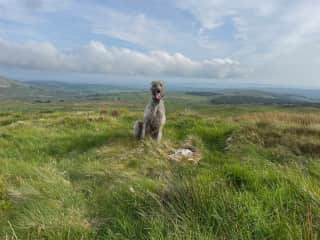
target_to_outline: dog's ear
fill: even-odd
[[[150,85],[150,90],[152,90],[156,82],[157,81],[152,81]]]
[[[163,87],[164,85],[164,81],[163,80],[159,80],[159,82]]]

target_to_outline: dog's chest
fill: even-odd
[[[151,112],[152,116],[152,122],[157,123],[159,122],[160,124],[161,120],[163,114],[162,113],[159,105],[157,105],[153,108],[155,109],[152,109],[152,114]]]
[[[159,125],[163,122],[164,118],[164,109],[163,104],[158,104],[156,105],[150,104],[149,107],[147,107],[145,114],[147,121],[153,125]]]

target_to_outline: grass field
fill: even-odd
[[[78,101],[44,104],[16,101],[3,101],[0,106],[0,239],[177,239],[320,239],[320,110],[313,108],[287,108],[238,105],[234,106],[208,104],[207,98],[180,94],[167,96],[168,113],[163,142],[158,146],[152,141],[137,142],[132,135],[132,126],[135,120],[142,118],[143,106],[147,98],[145,94],[137,96],[129,95],[120,100]],[[168,154],[187,143],[191,144],[201,152],[202,158],[198,165],[169,161]]]

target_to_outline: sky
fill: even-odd
[[[26,80],[57,80],[94,82],[133,83],[161,79],[178,84],[184,82],[199,84],[228,84],[234,86],[250,84],[291,87],[320,88],[320,0],[239,0],[235,1],[225,0],[86,0],[0,0],[0,74]]]

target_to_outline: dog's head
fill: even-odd
[[[159,101],[164,97],[164,82],[162,81],[153,81],[151,84],[151,92],[153,100],[158,102]]]

